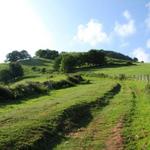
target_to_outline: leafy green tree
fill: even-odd
[[[134,62],[138,62],[138,58],[134,57],[133,60]]]
[[[36,56],[42,58],[50,59],[54,59],[59,56],[59,55],[58,51],[54,50],[45,49],[47,50],[38,49],[40,50],[36,51]]]
[[[76,64],[76,60],[75,57],[74,57],[71,55],[63,55],[62,58],[60,68],[61,71],[66,73],[73,72],[75,68]]]
[[[16,50],[15,51],[11,51],[13,52],[7,54],[6,59],[6,61],[13,62],[15,62],[22,59],[26,59],[31,58],[31,57],[26,50],[23,50],[20,52]]]
[[[94,65],[97,66],[102,65],[106,63],[105,56],[106,55],[102,52],[98,50],[89,50],[91,51],[87,52],[86,56],[86,60],[88,64]]]
[[[7,54],[6,59],[6,61],[14,62],[19,60],[21,56],[20,52],[16,51],[14,51],[12,52]]]
[[[22,77],[24,73],[22,66],[18,63],[10,63],[9,66],[9,70],[11,74],[13,80],[14,79],[15,79],[19,77]]]
[[[30,59],[31,57],[31,56],[26,50],[22,50],[20,53],[20,59]]]
[[[59,71],[62,58],[60,55],[59,57],[57,57],[54,61],[53,68],[55,71]]]
[[[12,79],[12,77],[10,71],[8,69],[4,69],[0,71],[0,82],[2,82],[6,84],[10,82]]]

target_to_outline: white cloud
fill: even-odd
[[[131,18],[131,16],[128,10],[126,10],[123,12],[123,16],[128,20],[132,19]]]
[[[78,26],[78,28],[76,36],[73,38],[81,42],[87,43],[93,46],[97,45],[99,43],[106,43],[108,40],[108,36],[103,30],[103,25],[97,21],[96,21],[92,19],[85,25],[82,25],[82,24]]]
[[[145,7],[148,8],[148,14],[146,20],[145,18],[145,23],[148,29],[150,30],[150,2],[146,4]]]
[[[39,17],[35,12],[31,6],[29,0],[12,0],[14,1],[8,0],[0,0],[0,51],[1,55],[0,57],[0,61],[2,61],[7,53],[13,50],[19,50],[23,49],[30,50],[29,53],[33,54],[37,49],[42,48],[51,48],[52,44],[51,34],[47,31],[45,25],[44,25]]]
[[[133,50],[132,55],[133,57],[137,57],[139,61],[149,62],[150,60],[150,56],[143,48],[139,47],[140,48],[135,48],[137,49]]]
[[[146,43],[147,48],[150,48],[150,39],[148,39]]]
[[[121,24],[117,22],[116,23],[114,29],[114,30],[119,36],[123,37],[127,37],[133,35],[136,31],[136,29],[134,21],[131,16],[131,15],[128,10],[126,10],[123,12],[123,16],[126,18],[127,22],[128,23]]]

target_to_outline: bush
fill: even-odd
[[[145,87],[145,91],[148,93],[150,93],[150,84],[148,83]]]
[[[14,98],[13,94],[11,90],[5,87],[0,86],[0,100],[9,100],[14,99]]]
[[[48,81],[44,82],[44,84],[47,88],[48,86],[48,89],[59,89],[73,86],[74,84],[65,80],[60,80],[62,81]]]
[[[37,67],[33,66],[31,69],[34,71],[38,70],[37,69]]]
[[[125,74],[119,74],[119,78],[118,76],[119,80],[126,80],[127,78]]]
[[[44,73],[42,74],[46,73],[46,68],[42,68],[41,71],[41,73]]]
[[[76,64],[76,58],[74,56],[70,55],[63,55],[62,59],[61,60],[60,70],[65,73],[69,73],[74,71]]]
[[[9,70],[13,79],[15,79],[19,77],[22,77],[24,73],[23,70],[22,66],[18,63],[10,63],[9,66]]]
[[[1,70],[0,73],[0,82],[6,83],[5,84],[10,82],[12,79],[11,72],[9,70],[5,69],[3,70]]]
[[[67,79],[67,80],[77,84],[77,83],[81,83],[80,82],[85,80],[80,76],[82,75],[76,75],[72,76],[68,76]]]
[[[26,85],[22,84],[16,86],[13,90],[14,97],[17,99],[20,98],[28,97],[34,95],[43,94],[47,92],[46,86],[45,88],[41,83],[35,82],[28,82]]]
[[[62,57],[61,56],[57,57],[54,61],[53,68],[55,71],[59,71]]]
[[[132,65],[134,64],[130,61],[129,61],[125,64],[128,65]]]

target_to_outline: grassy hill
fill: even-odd
[[[150,93],[150,85],[146,80],[135,78],[132,76],[150,75],[150,71],[149,70],[150,64],[146,63],[137,63],[133,65],[127,65],[127,61],[114,58],[108,58],[110,62],[110,65],[101,67],[87,68],[83,68],[71,74],[72,75],[81,73],[83,78],[90,81],[83,83],[77,83],[69,87],[62,87],[59,89],[50,89],[45,94],[23,98],[16,100],[10,100],[6,102],[0,101],[0,149],[5,150],[29,149],[36,150],[48,150],[52,149],[65,150],[91,149],[95,150],[104,149],[112,149],[116,150],[123,149],[149,149],[150,145],[150,119],[149,121],[150,113],[150,105],[149,101]],[[66,74],[52,71],[53,61],[44,59],[34,58],[33,59],[21,61],[25,74],[23,78],[9,85],[12,88],[19,84],[24,84],[30,81],[34,82],[57,81],[67,80]],[[117,77],[120,73],[126,76],[131,76],[134,78],[125,78],[121,79]],[[0,69],[6,68],[9,64],[0,64]],[[113,66],[111,62],[115,62]],[[43,67],[45,71],[43,72]],[[107,76],[102,76],[103,74]]]

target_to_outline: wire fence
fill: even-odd
[[[132,75],[123,74],[113,75],[101,73],[87,72],[89,73],[84,74],[84,75],[93,77],[108,78],[114,79],[125,80],[134,80],[143,81],[149,83],[150,83],[150,74],[146,74]]]

